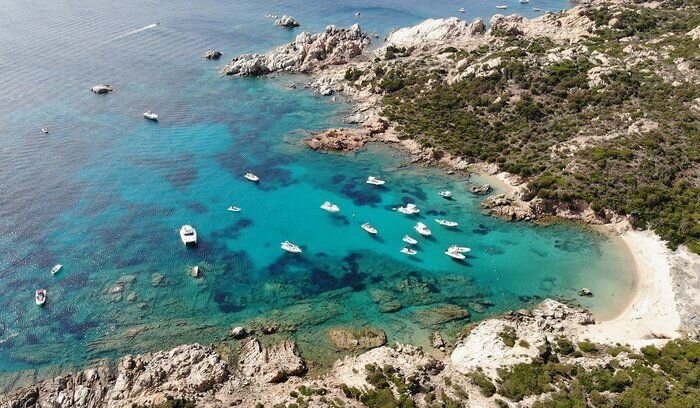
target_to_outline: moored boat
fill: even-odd
[[[56,264],[51,270],[51,274],[54,275],[60,271],[62,269],[63,265],[61,264]]]
[[[402,239],[402,241],[412,245],[416,245],[418,242],[417,240],[413,238],[408,235],[405,235]]]
[[[329,201],[326,201],[319,207],[324,210],[332,213],[339,212],[340,210],[338,206],[334,204]]]
[[[247,180],[254,182],[258,182],[260,178],[251,172],[247,172],[244,176]]]
[[[179,231],[182,242],[187,246],[190,245],[197,245],[197,234],[195,229],[190,225],[183,225]]]
[[[403,247],[400,252],[404,254],[410,255],[414,255],[417,254],[417,251],[413,249],[407,247]]]
[[[457,227],[459,224],[456,222],[443,219],[435,219],[436,222],[441,225],[447,227]]]
[[[414,228],[420,235],[427,236],[431,236],[432,234],[431,230],[424,224],[422,222],[418,222],[415,226]]]
[[[448,199],[452,197],[452,192],[450,191],[444,190],[446,191],[442,191],[438,194],[441,196]]]
[[[462,7],[457,10],[461,13],[465,13],[466,11],[466,9]]]
[[[227,210],[231,212],[240,212],[241,210],[241,208],[234,206],[229,206]]]
[[[294,244],[289,241],[285,241],[281,243],[281,249],[291,253],[301,253],[302,249],[298,246]]]
[[[159,118],[158,115],[151,111],[146,111],[148,112],[143,113],[144,118],[145,118],[152,121],[158,121]]]
[[[448,248],[444,253],[454,259],[460,260],[464,260],[466,257],[462,253],[455,251],[453,251]]]
[[[467,247],[462,247],[457,245],[453,245],[448,248],[448,251],[456,252],[461,253],[467,253],[471,251],[471,249]]]
[[[377,230],[370,224],[369,223],[365,223],[361,225],[362,229],[363,229],[370,234],[375,235],[377,234]]]
[[[530,3],[529,2],[529,0],[519,0],[519,3],[524,4]]]
[[[496,8],[499,9],[507,9],[508,6],[506,5],[497,5]]]
[[[44,289],[37,289],[35,293],[35,303],[40,306],[42,306],[45,304],[47,295],[47,291]]]
[[[409,203],[404,207],[402,206],[397,208],[396,210],[401,213],[407,215],[411,215],[420,213],[420,209],[414,204],[413,203]]]
[[[366,181],[367,184],[371,184],[373,185],[380,186],[385,184],[385,181],[375,177],[376,176],[369,176],[367,180]]]
[[[48,134],[49,132],[48,128],[41,128],[41,130],[44,134]]]

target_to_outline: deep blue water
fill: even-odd
[[[464,327],[465,321],[437,325],[426,310],[450,303],[471,311],[474,320],[547,297],[573,298],[583,285],[592,289],[597,296],[582,302],[602,314],[624,303],[632,281],[627,257],[615,240],[569,223],[549,226],[504,222],[481,215],[477,199],[467,192],[468,186],[485,180],[445,175],[437,170],[401,166],[407,158],[387,147],[377,146],[347,156],[313,153],[299,143],[306,131],[341,125],[350,106],[286,85],[305,78],[253,79],[221,78],[217,72],[226,59],[243,52],[260,52],[293,39],[299,31],[275,28],[263,14],[291,14],[303,22],[302,30],[317,31],[331,23],[343,26],[357,22],[380,35],[426,18],[459,15],[456,8],[467,7],[466,18],[494,15],[496,2],[303,1],[171,2],[140,1],[110,2],[99,0],[91,2],[4,1],[0,22],[0,341],[0,374],[6,387],[16,379],[84,366],[97,359],[198,341],[207,342],[222,338],[229,326],[274,320],[294,329],[304,355],[323,361],[323,333],[330,326],[371,324],[385,329],[391,341],[425,343],[431,330],[440,329],[452,336]],[[419,255],[410,259],[400,253],[401,237],[420,219],[433,229],[434,239],[419,242]],[[533,16],[532,6],[554,11],[569,6],[565,1],[532,0],[529,6],[509,0],[509,11]],[[194,224],[202,240],[198,248],[184,249],[176,231],[184,223]],[[441,253],[452,242],[473,248],[467,262],[458,264]],[[389,209],[404,202],[414,202],[423,210],[419,218],[408,218]],[[283,254],[278,243],[288,239],[303,246],[303,255]],[[107,96],[93,95],[88,88],[106,81],[118,89]],[[49,299],[45,308],[35,307],[32,294],[39,287],[47,288]],[[433,223],[438,216],[458,220],[461,228],[451,232]],[[370,173],[385,178],[389,185],[379,190],[363,183]],[[329,199],[343,209],[337,216],[322,212],[318,206]],[[202,59],[206,49],[221,49],[225,56],[219,63]],[[359,228],[367,220],[379,229],[379,238],[371,238]],[[126,275],[124,294],[112,296],[105,292]],[[162,116],[158,124],[143,120],[141,113],[151,108]],[[186,273],[193,264],[203,266],[205,276],[196,280]],[[242,179],[248,169],[263,179],[257,186]],[[382,310],[378,302],[398,302],[400,310]],[[436,194],[446,188],[456,193],[448,202]],[[48,273],[56,262],[66,266],[56,277]],[[165,281],[155,288],[151,282],[155,273],[165,275]],[[225,210],[232,203],[244,209],[236,215]],[[477,303],[486,299],[495,305],[486,309]],[[142,29],[157,20],[157,28]],[[46,125],[48,136],[38,130]]]

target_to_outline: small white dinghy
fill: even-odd
[[[367,180],[366,181],[367,184],[371,184],[373,185],[380,186],[385,184],[385,181],[377,178],[374,176],[369,176]]]
[[[431,230],[424,224],[422,222],[418,222],[414,228],[420,235],[427,236],[431,236],[432,234]]]
[[[465,13],[466,11],[466,9],[462,7],[457,10],[461,13]]]
[[[453,192],[445,190],[447,191],[442,191],[438,194],[441,196],[448,199],[452,197],[452,193]]]
[[[499,9],[507,9],[508,6],[506,5],[497,5],[496,8]]]
[[[412,245],[416,245],[418,242],[417,240],[413,238],[408,235],[405,235],[402,239],[402,241]]]
[[[158,121],[159,118],[158,115],[151,111],[148,111],[143,114],[144,118],[145,118],[152,121]]]
[[[404,254],[411,255],[413,255],[417,254],[417,251],[407,247],[403,247],[400,252]]]
[[[227,210],[231,212],[240,212],[241,210],[241,208],[234,206],[229,206]]]
[[[48,128],[41,128],[41,130],[44,134],[48,134],[49,132]]]
[[[455,251],[454,251],[449,248],[444,252],[444,253],[454,259],[460,260],[464,260],[466,257],[462,253]]]
[[[377,234],[377,230],[370,224],[369,223],[365,223],[360,227],[370,234],[375,235]]]
[[[61,264],[56,264],[51,270],[51,274],[54,275],[60,271],[62,269],[63,265]]]
[[[448,248],[448,251],[456,252],[461,253],[467,253],[471,251],[471,249],[467,247],[462,247],[455,245],[453,245]]]
[[[281,249],[291,253],[302,253],[302,249],[298,246],[294,244],[289,241],[285,241],[281,243]]]
[[[42,306],[45,304],[47,295],[47,291],[44,289],[37,289],[35,293],[35,301],[36,305]]]
[[[459,224],[456,222],[443,219],[435,219],[435,221],[439,224],[443,226],[452,228],[453,227],[457,227]]]
[[[332,213],[339,212],[340,210],[338,206],[334,204],[329,201],[326,201],[319,207],[324,210]]]
[[[183,225],[179,231],[182,242],[187,246],[192,245],[197,245],[197,234],[195,229],[190,225]]]
[[[254,182],[258,182],[260,178],[251,172],[247,172],[244,176],[247,180]]]

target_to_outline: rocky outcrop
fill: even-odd
[[[257,382],[268,383],[275,383],[283,381],[292,376],[299,376],[305,374],[307,369],[305,362],[301,357],[294,342],[286,340],[269,347],[263,347],[257,338],[252,338],[244,344],[238,363],[238,368],[243,376]]]
[[[361,328],[333,328],[328,331],[328,336],[331,341],[337,348],[345,350],[370,349],[378,347],[386,344],[387,338],[383,330],[369,327]]]
[[[483,212],[488,215],[492,215],[509,220],[531,220],[536,216],[528,203],[521,200],[516,194],[509,193],[507,194],[499,194],[489,197],[480,203],[480,207],[485,208]]]
[[[347,152],[354,151],[362,147],[369,139],[365,132],[358,129],[352,129],[340,128],[338,129],[329,129],[314,134],[303,141],[308,147],[314,150],[329,151],[336,151]]]
[[[116,89],[112,86],[108,84],[102,84],[94,86],[91,89],[92,92],[96,94],[106,94],[115,90]]]
[[[207,59],[214,60],[218,60],[222,55],[223,54],[219,51],[215,50],[210,50],[205,53],[205,58]]]
[[[388,36],[385,43],[396,47],[412,47],[424,49],[434,49],[439,47],[448,45],[455,46],[468,41],[471,37],[483,35],[486,31],[484,23],[482,19],[476,19],[470,23],[464,21],[454,17],[445,19],[428,19],[417,25],[397,30]]]
[[[231,60],[222,71],[224,75],[241,76],[260,76],[280,71],[308,73],[328,65],[336,65],[345,64],[353,58],[361,54],[362,50],[370,44],[370,37],[360,29],[360,25],[356,24],[347,29],[339,28],[332,25],[327,27],[324,32],[316,34],[302,33],[297,36],[294,42],[276,49],[266,54],[245,54]]]
[[[275,25],[286,28],[292,28],[299,27],[300,23],[295,19],[291,16],[283,15],[283,16],[275,21]]]

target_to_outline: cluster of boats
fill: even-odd
[[[508,6],[504,4],[503,4],[496,5],[496,8],[499,9],[506,9],[509,7]],[[529,0],[519,0],[519,3],[523,4],[527,4],[531,1]],[[458,12],[463,13],[467,12],[465,11],[467,10],[463,7],[458,8]],[[536,11],[540,11],[540,9],[536,9],[538,8],[532,10]]]
[[[37,289],[35,292],[35,303],[39,306],[43,306],[45,303],[47,299],[47,290],[42,288],[43,289]],[[63,268],[63,264],[56,264],[51,270],[51,275],[55,275]]]

